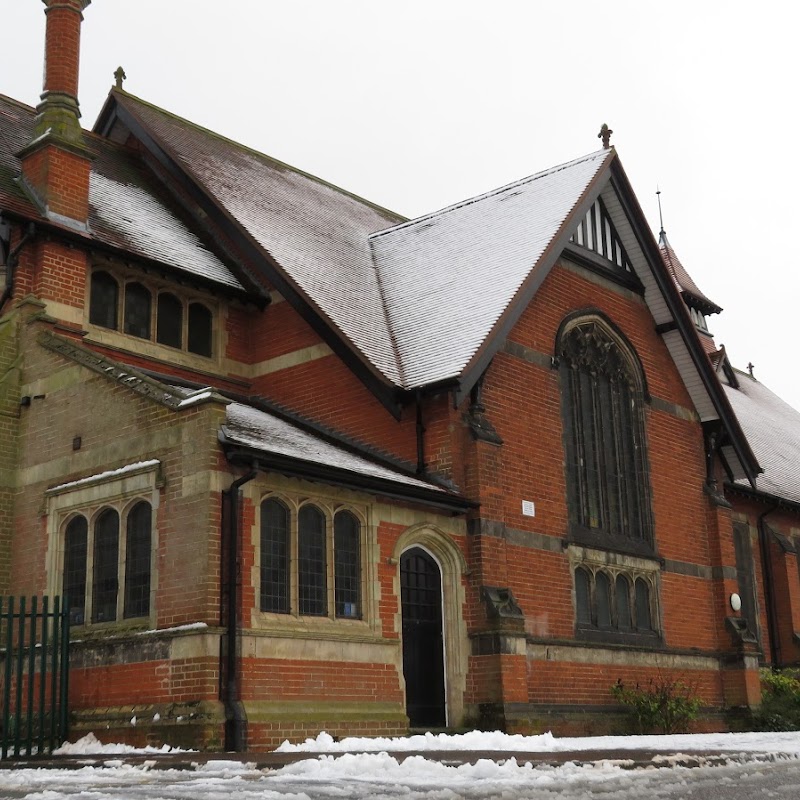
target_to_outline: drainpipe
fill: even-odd
[[[14,285],[14,281],[15,267],[17,266],[19,254],[23,246],[35,236],[36,230],[34,223],[29,223],[24,234],[16,246],[9,254],[7,262],[6,286],[0,298],[0,312],[8,299],[12,296]]]
[[[773,669],[780,667],[780,646],[777,627],[777,612],[775,601],[774,585],[771,558],[768,537],[768,530],[764,519],[777,509],[779,505],[775,504],[761,514],[758,518],[757,525],[762,564],[765,598],[767,609],[767,617],[770,645],[770,658]]]
[[[227,490],[223,492],[223,508],[225,508],[224,500],[227,496],[227,514],[223,514],[223,535],[227,534],[227,588],[228,600],[226,626],[227,630],[226,640],[227,648],[225,663],[225,673],[226,677],[224,691],[225,717],[225,749],[229,751],[242,752],[246,747],[246,718],[239,695],[240,691],[238,676],[237,649],[238,642],[237,583],[239,552],[239,491],[241,486],[254,479],[258,474],[257,463],[254,463],[251,471],[235,480]]]

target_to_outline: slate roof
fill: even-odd
[[[735,370],[739,384],[739,390],[724,383],[726,393],[743,430],[764,472],[757,479],[757,490],[800,504],[800,413],[747,373]]]
[[[409,222],[329,184],[120,91],[112,90],[112,97],[198,185],[253,238],[307,300],[393,385],[408,390],[458,377],[495,326],[602,166],[615,156],[613,150],[599,151]]]
[[[404,387],[413,388],[459,376],[520,290],[523,283],[562,229],[570,214],[604,164],[615,156],[612,150],[604,149],[382,232],[371,235],[370,243],[379,273],[390,324],[401,363]]]
[[[333,469],[343,473],[350,473],[355,479],[368,478],[440,496],[442,502],[458,501],[458,495],[430,482],[373,461],[364,456],[322,438],[273,414],[242,403],[233,402],[226,407],[226,421],[222,430],[225,444],[231,444],[290,459],[294,461]]]
[[[392,226],[404,219],[325,182],[124,93],[113,90],[115,101],[138,120],[172,158],[230,214],[272,259],[276,260],[293,285],[393,384],[400,384],[397,360],[381,297],[378,275],[371,257],[368,234]]]
[[[89,226],[92,240],[165,265],[184,274],[189,274],[215,284],[242,291],[244,287],[220,258],[204,246],[199,237],[184,223],[154,179],[143,170],[132,152],[100,137],[85,132],[85,143],[95,157],[90,178],[90,207]],[[43,219],[38,208],[29,200],[16,179],[20,173],[20,163],[15,154],[31,141],[35,114],[34,109],[0,95],[0,211],[14,212],[34,220]]]
[[[666,232],[662,229],[659,236],[659,248],[664,262],[678,289],[684,297],[694,302],[690,303],[706,314],[720,313],[722,309],[702,292],[693,280],[675,253],[667,238]]]

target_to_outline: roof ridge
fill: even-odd
[[[315,182],[328,187],[343,195],[351,198],[380,212],[405,221],[407,217],[377,204],[326,180],[282,161],[254,148],[230,138],[222,134],[154,104],[117,87],[112,87],[111,94],[128,98],[145,106],[173,120],[177,121],[214,138],[225,142],[241,150],[305,177]]]
[[[508,184],[487,191],[480,194],[457,202],[437,210],[373,233],[369,235],[370,240],[416,224],[467,206],[563,170],[572,167],[596,157],[614,153],[613,148],[598,150],[539,172],[516,180]]]
[[[0,101],[6,101],[11,104],[17,106],[26,111],[28,111],[34,114],[36,113],[35,107],[29,105],[10,96],[0,93]]]

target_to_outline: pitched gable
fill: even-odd
[[[166,266],[172,271],[214,286],[244,294],[244,286],[226,263],[203,243],[195,231],[191,230],[152,177],[143,170],[134,154],[115,144],[85,133],[86,146],[94,153],[90,177],[89,204],[89,234],[82,237],[100,248],[107,248]],[[45,222],[39,208],[33,204],[19,182],[20,163],[16,153],[31,139],[36,111],[32,108],[0,96],[0,209],[34,220]]]
[[[553,246],[565,233],[565,225],[603,166],[613,157],[613,151],[603,150],[372,236],[370,243],[383,290],[389,319],[399,355],[404,387],[409,389],[460,378],[534,276],[544,269],[549,256],[552,263],[561,249]]]
[[[160,159],[179,169],[210,202],[219,217],[230,220],[254,247],[264,278],[295,304],[305,304],[316,317],[316,328],[334,349],[330,328],[360,355],[361,361],[391,385],[399,382],[398,368],[367,238],[370,233],[393,225],[402,218],[309,175],[177,117],[115,89],[95,128],[113,136],[115,120],[120,121]]]

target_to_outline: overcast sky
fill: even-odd
[[[675,250],[701,289],[726,310],[708,322],[737,367],[755,364],[755,376],[800,410],[800,366],[797,352],[800,285],[796,191],[800,174],[797,157],[800,2],[729,0],[515,0],[280,0],[94,0],[84,14],[80,97],[84,125],[91,128],[120,63],[127,72],[127,91],[407,216],[417,216],[597,149],[600,124],[608,122],[623,164],[656,234],[658,230],[657,186],[661,187],[665,229]],[[34,105],[41,91],[45,9],[40,0],[3,0],[3,43],[0,47],[0,92]]]

